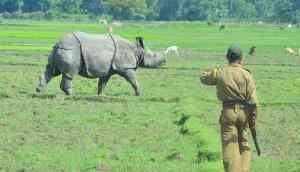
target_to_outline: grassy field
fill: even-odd
[[[199,72],[212,67],[226,65],[224,54],[230,43],[239,42],[246,53],[251,45],[256,45],[258,53],[255,57],[245,56],[246,68],[251,70],[256,80],[260,107],[258,123],[258,134],[263,154],[262,157],[257,157],[253,148],[253,172],[300,172],[300,136],[299,132],[300,98],[300,56],[286,56],[283,50],[285,45],[295,48],[300,48],[300,29],[295,28],[283,30],[270,25],[230,25],[228,29],[220,32],[217,26],[208,26],[202,23],[128,23],[114,29],[116,33],[132,40],[137,36],[145,37],[146,44],[153,50],[161,51],[171,45],[179,45],[181,55],[168,58],[167,66],[157,69],[138,69],[139,81],[143,91],[141,97],[135,97],[128,83],[118,76],[114,76],[110,81],[105,91],[105,96],[96,96],[97,80],[91,80],[80,77],[74,79],[74,96],[65,96],[59,88],[60,76],[49,83],[46,93],[40,94],[34,92],[38,77],[44,70],[47,56],[53,45],[64,33],[78,30],[93,33],[105,33],[105,28],[95,23],[40,22],[26,21],[4,21],[0,26],[0,166],[0,171],[18,172],[33,171],[52,171],[83,172],[101,171],[124,172],[222,172],[218,118],[221,107],[215,95],[215,89],[201,85],[199,81]]]

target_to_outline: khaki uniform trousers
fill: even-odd
[[[251,153],[249,144],[248,139],[248,125],[247,116],[245,112],[240,105],[237,104],[230,107],[223,107],[222,114],[220,118],[221,130],[222,145],[223,161],[225,172],[249,172],[250,170]]]

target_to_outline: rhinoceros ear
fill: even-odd
[[[144,37],[136,37],[136,40],[137,46],[142,47],[144,50],[145,48],[143,38]]]

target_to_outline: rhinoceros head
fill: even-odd
[[[139,65],[140,67],[151,68],[156,68],[166,63],[166,59],[162,54],[158,53],[154,53],[150,50],[146,48],[142,37],[137,37],[136,40],[136,44],[138,48],[137,47],[137,52],[139,59]]]

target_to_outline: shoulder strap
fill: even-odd
[[[251,74],[251,71],[249,69],[245,68],[242,68],[245,70]]]

